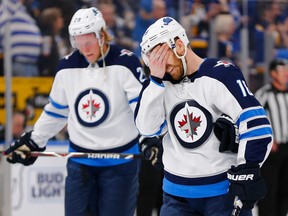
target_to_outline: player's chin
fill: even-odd
[[[88,62],[89,61],[91,63],[93,63],[97,61],[97,57],[93,55],[87,55],[85,56]]]
[[[176,81],[180,81],[183,77],[183,73],[175,72],[176,73],[171,73],[170,75],[173,80]]]

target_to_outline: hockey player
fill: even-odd
[[[148,28],[143,36],[141,44],[142,56],[145,63],[150,69],[151,73],[150,79],[144,84],[136,110],[135,119],[136,125],[142,135],[149,136],[165,134],[163,141],[163,161],[164,165],[163,194],[163,204],[159,215],[164,216],[180,215],[184,216],[199,215],[212,216],[230,216],[233,209],[233,204],[235,197],[239,207],[243,206],[240,215],[245,216],[252,215],[252,209],[257,201],[265,196],[266,190],[265,184],[260,174],[260,168],[270,152],[272,141],[272,129],[263,108],[249,90],[241,72],[233,63],[210,58],[203,59],[196,55],[188,46],[189,42],[183,27],[171,17],[165,17],[158,20]],[[231,131],[237,136],[230,136]],[[225,124],[232,126],[225,128]],[[226,128],[234,130],[222,130]]]
[[[139,134],[135,126],[133,114],[145,76],[139,59],[131,52],[114,45],[109,45],[110,38],[105,29],[106,25],[101,13],[97,8],[79,9],[73,16],[69,26],[69,32],[72,46],[77,49],[59,62],[58,69],[50,94],[50,103],[46,105],[32,132],[28,132],[6,150],[7,160],[12,163],[21,163],[25,165],[32,165],[37,158],[28,156],[22,151],[44,151],[47,141],[58,133],[67,123],[70,142],[69,152],[98,152],[139,153],[138,142]],[[87,214],[88,204],[92,200],[90,211],[92,215],[118,216],[133,216],[135,210],[138,187],[139,160],[92,159],[70,158],[67,163],[67,176],[65,186],[65,216],[83,216]]]

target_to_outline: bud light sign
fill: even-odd
[[[32,168],[28,174],[28,186],[29,190],[28,192],[29,200],[33,202],[43,202],[41,201],[50,202],[59,202],[60,200],[64,201],[65,183],[65,176],[66,178],[65,168],[58,168],[54,167],[56,168],[33,169]]]

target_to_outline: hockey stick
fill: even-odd
[[[241,211],[243,205],[241,201],[238,197],[239,196],[235,196],[234,202],[234,206],[231,216],[238,216],[240,215],[240,211]]]
[[[31,151],[33,152],[29,152],[25,153],[29,156],[34,157],[44,156],[42,157],[49,157],[68,158],[81,158],[100,159],[137,159],[142,158],[142,155],[140,154],[124,153],[96,153],[76,152],[68,152],[64,153],[58,152],[48,152]],[[2,155],[6,156],[5,152],[1,152]]]

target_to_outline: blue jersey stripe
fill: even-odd
[[[160,128],[156,133],[152,134],[144,134],[146,135],[142,134],[145,136],[151,137],[152,136],[157,136],[161,135],[163,130],[167,123],[166,122],[165,120],[160,127]]]
[[[139,97],[135,97],[137,98],[134,98],[130,100],[129,99],[129,104],[134,103],[139,101]]]
[[[264,109],[263,108],[259,108],[255,109],[249,110],[241,114],[241,115],[237,121],[236,123],[238,127],[240,124],[240,122],[244,121],[252,117],[256,118],[254,117],[257,116],[266,116],[266,113]]]
[[[68,117],[52,112],[48,111],[44,109],[45,113],[50,116],[57,118],[66,118]]]
[[[50,102],[52,105],[53,106],[58,109],[65,109],[69,107],[68,105],[66,106],[60,104],[56,102],[50,97],[49,98]]]
[[[168,193],[172,195],[181,197],[190,198],[200,198],[217,196],[222,195],[228,193],[229,183],[228,179],[217,183],[205,185],[199,185],[193,186],[189,185],[181,185],[171,182],[164,177],[163,184],[163,190]]]
[[[240,140],[248,138],[251,138],[259,136],[267,135],[269,135],[267,134],[272,135],[272,128],[270,127],[262,127],[264,128],[260,128],[252,130],[248,132],[244,133],[240,135]]]

